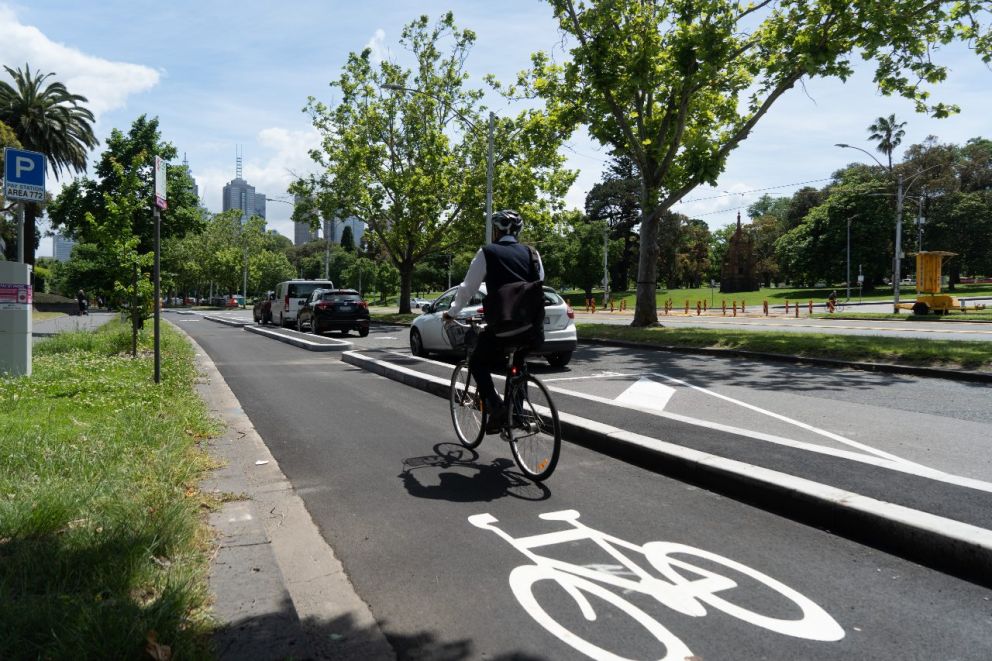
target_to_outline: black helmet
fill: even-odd
[[[523,220],[516,211],[507,209],[499,211],[493,214],[492,219],[493,227],[505,233],[516,236],[520,233],[523,225]]]

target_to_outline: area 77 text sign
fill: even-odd
[[[6,147],[4,151],[4,197],[8,200],[18,200],[36,202],[44,202],[45,198],[46,157],[41,153]]]

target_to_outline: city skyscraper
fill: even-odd
[[[265,194],[257,191],[254,187],[242,178],[242,156],[239,151],[236,157],[236,177],[223,187],[222,210],[241,209],[241,223],[245,222],[253,215],[258,215],[264,219],[266,213]]]
[[[74,240],[60,233],[55,233],[53,241],[53,246],[54,258],[61,262],[65,262],[70,259],[72,250],[76,243]]]

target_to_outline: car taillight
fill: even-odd
[[[485,312],[483,307],[479,307],[477,311],[476,310],[476,315],[480,316],[484,316]]]
[[[322,310],[333,310],[333,305],[324,301],[317,303],[316,308]]]
[[[575,318],[575,314],[573,309],[570,304],[566,304],[567,308],[567,316],[570,320]]]
[[[363,309],[368,309],[368,304],[365,300],[361,300],[358,302],[358,306]]]
[[[285,297],[284,304],[284,310],[287,311],[289,310],[289,296],[288,293]]]

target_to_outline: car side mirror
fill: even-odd
[[[421,306],[421,310],[422,314],[428,314],[432,312],[432,305],[428,303]]]

